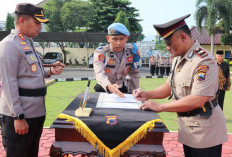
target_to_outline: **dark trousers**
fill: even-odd
[[[26,119],[27,122],[29,126],[29,129],[28,134],[22,135],[16,134],[15,132],[14,123],[14,119],[11,117],[3,115],[1,118],[2,141],[7,157],[38,157],[39,143],[40,139],[43,129],[43,125],[45,120],[45,116],[40,117],[36,118],[30,118]]]
[[[160,67],[160,75],[164,75],[165,69],[164,67]]]
[[[159,73],[159,67],[156,67],[155,72],[156,70],[156,75],[160,74]]]
[[[183,145],[185,157],[221,157],[222,149],[222,144],[220,145],[214,146],[212,147],[199,149],[197,148],[193,148],[186,145]]]
[[[155,70],[155,66],[157,65],[151,65],[150,68],[150,72],[152,76],[154,76]]]
[[[166,67],[166,75],[169,75],[170,71],[170,67]]]
[[[97,83],[94,88],[95,90],[95,92],[106,92],[103,87],[99,84]],[[128,93],[128,90],[126,86],[124,86],[124,82],[122,88],[119,88],[119,90],[123,93]]]
[[[220,106],[223,111],[224,100],[225,94],[225,90],[219,90],[218,99],[219,106]]]

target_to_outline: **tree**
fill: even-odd
[[[88,1],[74,0],[50,0],[42,7],[44,8],[46,17],[50,20],[48,24],[46,26],[46,31],[51,32],[68,32],[77,30],[80,27],[87,27],[87,24],[90,19],[92,19],[92,14],[94,14],[94,10],[92,5]],[[64,55],[64,62],[66,65],[66,56],[67,52],[65,49],[65,43],[63,42],[57,42],[60,47]]]
[[[223,19],[219,22],[219,27],[223,29],[223,33],[220,40],[222,43],[222,44],[226,45],[230,45],[231,50],[232,52],[232,10],[230,9],[229,8],[232,8],[232,3],[228,0],[227,0],[227,4],[226,6],[228,7],[229,11],[230,11],[229,14],[225,15],[228,17]]]
[[[12,14],[8,13],[7,16],[6,20],[5,29],[6,31],[10,31],[10,30],[15,28],[14,21],[14,17],[10,15]]]
[[[133,33],[141,33],[138,31],[141,31],[137,22],[142,21],[136,18],[140,15],[136,12],[139,11],[133,7],[130,7],[131,3],[129,0],[90,0],[92,3],[96,11],[96,13],[93,17],[93,19],[89,22],[89,26],[90,30],[88,31],[97,32],[95,31],[102,32],[106,32],[108,26],[114,22],[116,18],[117,13],[121,11],[125,13],[127,17],[129,22],[130,32]]]
[[[220,31],[220,28],[218,27],[217,26],[218,21],[222,19],[226,19],[229,12],[226,1],[229,1],[227,0],[197,0],[196,6],[197,8],[195,16],[196,20],[196,24],[199,30],[201,31],[203,26],[204,26],[209,36],[211,36],[211,51],[213,54],[214,50],[214,35]]]
[[[130,25],[128,19],[128,18],[125,12],[121,11],[119,12],[118,12],[115,20],[114,23],[122,23],[130,32]]]
[[[43,57],[44,55],[44,51],[45,47],[49,46],[48,45],[48,43],[46,42],[39,42],[39,44],[43,50]]]
[[[166,49],[166,45],[163,39],[162,39],[157,35],[154,37],[156,38],[155,43],[155,49],[160,50],[163,55],[167,50]]]

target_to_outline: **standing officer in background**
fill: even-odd
[[[166,75],[168,76],[169,75],[171,66],[170,67],[171,64],[170,57],[167,57],[165,67]]]
[[[156,66],[155,70],[157,77],[159,74],[159,68],[160,70],[159,66],[159,62],[160,58],[159,54],[157,54],[156,59]]]
[[[21,3],[16,5],[15,16],[15,30],[12,30],[8,36],[1,41],[0,46],[0,80],[2,87],[2,93],[0,97],[0,105],[2,141],[7,155],[9,157],[34,157],[38,156],[39,142],[42,132],[46,113],[45,108],[45,103],[46,87],[44,77],[49,77],[52,75],[57,75],[61,73],[65,65],[59,62],[55,63],[55,67],[44,69],[42,60],[38,52],[35,51],[33,44],[32,38],[36,37],[40,32],[41,28],[41,23],[47,23],[48,21],[43,14],[43,8],[37,7],[31,4],[25,3]]]
[[[140,57],[139,53],[135,44],[125,44],[128,40],[130,34],[127,28],[123,24],[119,23],[112,23],[108,28],[108,34],[106,37],[109,45],[102,47],[97,48],[94,53],[94,62],[93,62],[96,79],[98,83],[96,84],[95,89],[96,92],[106,92],[113,93],[121,97],[125,97],[123,93],[132,93],[132,89],[133,90],[139,87],[139,69],[141,65],[140,61]],[[131,76],[129,82],[125,79],[127,75]]]
[[[146,101],[140,107],[141,110],[150,109],[157,112],[177,112],[178,116],[178,141],[183,143],[184,152],[186,157],[221,157],[222,143],[227,142],[227,135],[225,119],[222,111],[217,102],[216,95],[218,87],[218,68],[215,60],[213,56],[202,48],[198,42],[192,39],[190,30],[184,20],[186,18],[190,16],[190,14],[164,24],[154,26],[157,31],[167,44],[167,50],[175,57],[173,63],[171,76],[169,78],[166,83],[154,90],[150,91],[141,91],[134,90],[133,94],[137,93],[136,98],[141,101]],[[161,104],[154,101],[148,101],[148,99],[162,99],[167,97],[171,98],[175,101]]]
[[[229,91],[230,89],[231,84],[230,77],[230,71],[228,63],[227,63],[223,61],[224,57],[223,51],[217,51],[216,54],[216,59],[219,70],[218,77],[219,75],[219,86],[218,101],[219,105],[223,111],[224,98],[225,96],[225,90]]]
[[[162,56],[160,60],[159,59],[159,64],[158,64],[160,71],[160,75],[162,75],[163,76],[165,72],[165,66],[166,62],[163,56]]]
[[[151,75],[154,76],[156,64],[156,58],[152,55],[149,60],[149,66]]]

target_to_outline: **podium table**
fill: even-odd
[[[142,119],[148,115],[150,116],[154,116],[154,119],[161,119],[155,112],[129,109],[104,109],[96,108],[97,101],[100,93],[89,93],[89,100],[86,107],[91,107],[93,110],[89,118],[78,118],[80,119],[88,124],[93,124],[92,128],[93,130],[96,129],[96,132],[102,132],[102,137],[98,137],[103,140],[101,141],[110,147],[115,148],[114,143],[122,140],[117,136],[124,136],[126,137],[131,134],[130,131],[131,127],[135,124],[140,123],[140,119]],[[55,141],[52,145],[50,149],[50,157],[61,157],[70,154],[74,155],[81,154],[84,156],[104,156],[98,152],[76,129],[73,125],[73,122],[69,122],[65,119],[57,118],[50,127],[55,129]],[[139,156],[166,157],[166,153],[162,144],[163,142],[164,133],[169,131],[162,122],[156,122],[155,126],[152,130],[147,132],[147,135],[132,147],[120,156],[126,157],[133,156]],[[105,120],[101,123],[99,123],[99,120],[91,119],[91,115],[99,117],[100,113],[105,113],[106,115],[119,114],[118,125],[122,125],[122,131],[127,133],[122,133],[118,130],[116,135],[110,131],[106,130],[100,126],[106,124],[106,117],[100,116],[100,121],[103,117]],[[82,94],[80,94],[72,101],[62,113],[67,114],[73,114],[78,107],[81,99]],[[134,119],[130,120],[130,121],[126,118],[126,122],[122,122],[124,116],[128,117],[134,114]],[[115,130],[114,125],[113,128],[112,130]],[[101,128],[101,130],[97,129]]]

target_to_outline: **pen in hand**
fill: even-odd
[[[136,93],[135,96],[136,97],[139,92],[140,92],[141,88],[139,88]]]

